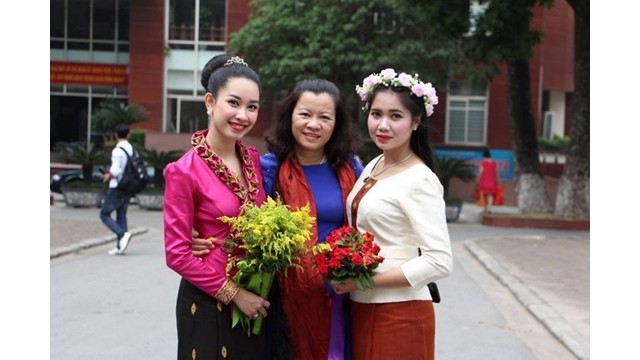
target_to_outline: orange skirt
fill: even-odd
[[[377,360],[400,359],[433,360],[435,356],[435,312],[431,301],[415,300],[404,302],[369,304],[350,302],[353,348],[353,360]]]

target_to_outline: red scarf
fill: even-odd
[[[331,310],[331,300],[324,286],[324,280],[317,270],[312,268],[313,261],[311,253],[301,260],[302,269],[291,268],[286,275],[280,277],[281,294],[284,310],[288,319],[289,333],[296,359],[327,360],[329,349]],[[306,180],[302,167],[296,157],[292,156],[282,162],[276,181],[283,202],[295,210],[309,203],[310,207],[310,215],[317,218],[316,207],[312,192]],[[342,191],[342,203],[346,204],[346,199],[356,180],[355,173],[353,167],[349,162],[345,162],[338,170],[337,175]],[[318,241],[318,230],[317,219],[312,228],[312,235],[307,245],[314,246]],[[343,207],[344,216],[346,225],[346,212]]]

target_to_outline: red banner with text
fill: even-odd
[[[50,83],[69,83],[95,85],[126,86],[128,83],[128,70],[126,65],[88,63],[63,62],[50,62]]]

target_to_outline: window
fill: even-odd
[[[555,115],[553,111],[546,111],[544,112],[543,133],[543,137],[547,139],[551,139],[554,134],[553,129],[554,131],[554,119]]]
[[[130,0],[50,0],[50,61],[127,64],[128,54]],[[90,136],[87,132],[91,127],[92,110],[98,102],[107,97],[114,97],[126,101],[128,94],[128,86],[108,86],[68,83],[50,83],[51,113],[50,119],[51,133],[51,144],[60,141],[86,141]]]
[[[194,100],[183,98],[169,98],[167,104],[167,109],[168,125],[166,131],[180,133],[192,133],[198,130],[206,129],[208,126],[208,118],[206,112],[206,108],[201,98]]]
[[[91,8],[90,10],[91,3],[84,0],[68,0],[67,8],[67,30],[68,38],[81,39],[89,39],[90,31],[90,20]]]
[[[115,2],[105,2],[97,1],[94,3],[93,16],[93,39],[108,40],[115,40],[115,35],[116,11]]]
[[[130,21],[130,6],[131,8],[130,0],[119,0],[117,7],[117,22],[118,26],[117,39],[122,46],[123,42],[126,46],[126,50],[123,50],[128,52],[129,31]]]
[[[169,19],[169,40],[194,40],[195,38],[194,32],[195,26],[195,17],[194,13],[195,9],[195,0],[170,0]]]
[[[452,82],[449,85],[449,92],[447,98],[447,115],[446,142],[450,144],[483,145],[486,143],[486,127],[487,89],[485,84],[476,84]]]
[[[50,0],[50,38],[64,38],[65,34],[65,23],[60,19],[64,19],[65,7],[64,0]]]
[[[52,56],[52,59],[68,61],[90,61],[101,60],[96,52],[128,52],[130,0],[96,0],[92,1],[82,0],[51,0],[50,29],[50,39],[51,49],[59,49],[67,52],[59,56]],[[79,52],[68,50],[82,50]]]
[[[167,25],[168,43],[170,50],[165,58],[166,68],[165,78],[166,82],[166,116],[163,128],[165,132],[190,133],[208,127],[208,121],[202,100],[204,92],[200,83],[201,69],[211,57],[224,51],[226,47],[226,0],[169,0],[169,6],[167,14]]]
[[[200,0],[200,10],[199,33],[199,40],[202,41],[218,42],[225,41],[225,0]]]
[[[195,42],[204,43],[216,43],[220,45],[217,50],[224,51],[224,46],[226,26],[226,13],[225,0],[171,0],[169,7],[169,28],[168,30],[170,47],[174,49],[195,49]]]

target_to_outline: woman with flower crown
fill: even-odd
[[[360,142],[336,84],[324,79],[306,79],[298,82],[288,94],[278,103],[276,119],[266,137],[269,152],[261,156],[265,190],[272,196],[280,196],[283,202],[295,209],[309,203],[312,214],[316,219],[308,245],[312,246],[325,240],[330,233],[346,224],[345,201],[363,167],[355,155]],[[269,335],[269,360],[349,360],[351,350],[348,308],[348,294],[337,295],[313,265],[311,253],[301,260],[301,268],[292,268],[275,281],[269,298],[272,304],[267,321],[267,328]],[[205,256],[212,245],[201,237],[192,239],[194,255]]]
[[[253,147],[246,146],[240,141],[253,127],[257,120],[260,97],[260,78],[241,58],[224,54],[213,57],[204,67],[201,82],[205,90],[204,101],[209,119],[209,128],[195,132],[191,138],[192,146],[180,159],[168,165],[166,169],[165,201],[163,209],[166,264],[181,276],[176,309],[178,341],[178,359],[253,359],[265,357],[266,337],[264,331],[260,335],[248,334],[240,326],[232,327],[232,314],[234,304],[247,316],[255,318],[260,314],[266,316],[270,303],[256,294],[241,288],[232,279],[238,269],[228,266],[228,258],[240,258],[244,255],[239,249],[222,246],[232,227],[218,218],[225,216],[234,217],[239,215],[241,207],[246,204],[261,204],[266,200],[258,151]],[[193,229],[203,237],[215,239],[217,245],[205,259],[194,256],[191,250]]]
[[[435,359],[435,313],[427,283],[449,276],[453,264],[450,240],[446,220],[442,186],[434,172],[433,154],[429,141],[427,118],[431,115],[438,100],[433,84],[422,82],[417,75],[411,75],[388,68],[364,79],[363,85],[355,88],[365,106],[369,136],[383,153],[367,164],[346,201],[349,224],[362,232],[367,231],[373,235],[384,261],[374,270],[373,289],[358,290],[353,279],[333,286],[337,293],[350,293],[354,360],[401,359]]]

